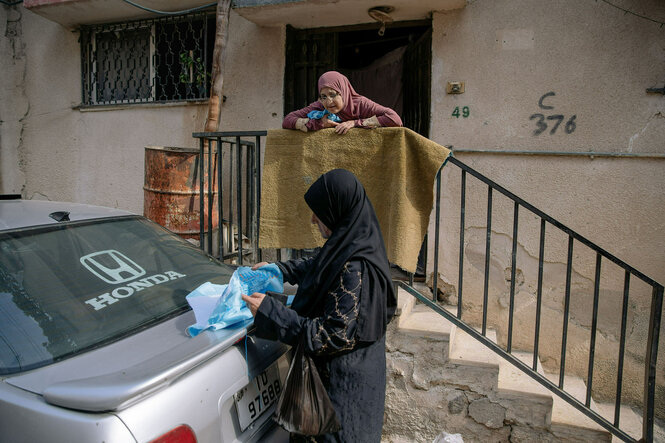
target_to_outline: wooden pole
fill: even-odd
[[[214,132],[219,130],[221,107],[223,100],[223,72],[225,56],[225,50],[228,40],[228,32],[231,0],[219,0],[217,5],[216,16],[216,29],[214,46],[211,79],[211,91],[207,115],[204,128],[204,132]]]

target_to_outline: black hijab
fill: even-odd
[[[322,310],[328,291],[346,263],[353,259],[362,261],[362,285],[358,318],[358,340],[366,342],[374,342],[384,335],[387,323],[391,320],[396,308],[396,299],[391,277],[389,264],[379,224],[373,207],[362,185],[352,173],[343,169],[335,169],[324,174],[311,185],[304,197],[312,212],[333,232],[314,259],[313,265],[300,283],[292,306],[300,315],[306,316]]]

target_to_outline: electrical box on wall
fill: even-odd
[[[454,81],[449,81],[451,82],[447,82],[446,88],[446,92],[449,94],[459,94],[464,93],[465,88],[465,84],[464,82]]]

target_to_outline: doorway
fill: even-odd
[[[320,75],[328,70],[336,70],[346,75],[357,92],[382,105],[390,107],[400,115],[405,126],[424,136],[429,137],[430,116],[431,60],[431,21],[394,22],[386,30],[383,36],[378,35],[376,24],[332,28],[298,29],[287,27],[284,97],[284,115],[318,100],[317,82]]]

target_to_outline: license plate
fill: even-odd
[[[259,375],[248,384],[234,395],[234,398],[241,431],[243,431],[278,400],[282,388],[279,373],[278,365],[275,363],[265,371]]]

